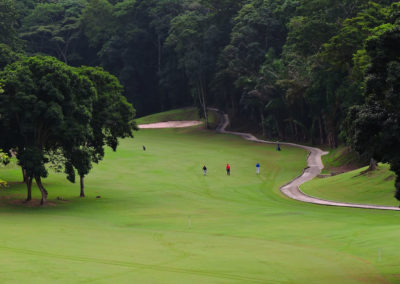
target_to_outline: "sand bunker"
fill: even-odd
[[[193,126],[202,124],[202,121],[166,121],[168,122],[163,122],[147,124],[143,124],[139,125],[139,128],[143,129],[158,128],[181,128]]]

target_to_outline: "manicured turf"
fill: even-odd
[[[305,165],[306,153],[299,149],[285,148],[279,153],[271,146],[248,142],[234,136],[218,134],[195,127],[188,129],[140,130],[134,139],[123,140],[117,153],[107,152],[105,160],[95,168],[86,181],[88,198],[80,199],[78,185],[69,184],[63,175],[51,173],[45,184],[55,205],[42,208],[17,205],[14,200],[25,197],[25,188],[21,185],[14,185],[0,193],[0,282],[59,283],[246,283],[383,283],[400,281],[399,212],[328,207],[303,203],[285,198],[278,187],[298,175]],[[0,178],[10,181],[20,180],[20,170],[14,166],[0,170]],[[232,173],[229,178],[225,173],[225,162],[231,163]],[[255,176],[255,165],[259,161],[261,165],[261,176]],[[201,169],[205,163],[210,174],[204,178]],[[55,201],[56,196],[61,196],[69,201]],[[34,187],[34,196],[38,198],[38,189]],[[143,143],[148,149],[142,152]]]
[[[139,118],[137,119],[137,123],[140,124],[145,124],[159,122],[163,121],[182,120],[199,120],[198,111],[193,107],[189,107],[181,109],[176,109],[160,113],[158,113]]]
[[[326,149],[329,153],[326,155],[322,156],[322,160],[324,165],[324,169],[322,171],[323,174],[329,174],[332,172],[339,173],[337,172],[347,171],[365,166],[365,163],[362,162],[356,152],[348,150],[349,148],[341,144],[338,148],[334,149]]]
[[[147,124],[160,122],[171,121],[179,121],[204,120],[199,117],[199,113],[197,108],[192,107],[186,107],[188,108],[176,109],[160,113],[158,113],[139,118],[136,120],[138,124]],[[210,128],[214,128],[218,125],[219,119],[218,114],[214,111],[208,111],[208,120]]]
[[[302,191],[310,195],[326,199],[338,201],[359,203],[368,204],[387,205],[398,206],[399,202],[394,197],[394,193],[395,189],[394,185],[395,177],[394,173],[389,170],[389,165],[384,164],[380,164],[377,170],[363,174],[360,173],[369,167],[365,167],[357,170],[326,178],[317,178],[301,186]]]

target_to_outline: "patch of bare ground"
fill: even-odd
[[[12,181],[11,182],[7,182],[8,185],[14,185],[25,184],[25,183],[21,181],[22,182]]]
[[[386,181],[391,181],[395,179],[395,175],[393,174],[389,176],[384,179]],[[400,277],[400,274],[399,275]]]
[[[343,166],[329,168],[329,170],[330,174],[321,174],[317,176],[320,178],[325,178],[341,174],[355,170],[359,169],[361,167],[358,165],[353,164],[350,164],[346,165],[341,165]]]
[[[393,274],[390,276],[396,279],[396,280],[400,280],[400,274]]]
[[[0,201],[3,200],[9,200],[15,197],[13,196],[8,195],[10,196],[0,196]]]
[[[331,175],[336,175],[344,173],[355,170],[359,168],[360,168],[360,166],[355,164],[346,164],[348,165],[343,165],[338,167],[334,167],[329,169],[331,173]]]
[[[7,201],[8,204],[16,206],[31,207],[29,208],[36,207],[53,207],[57,206],[57,203],[50,201],[45,201],[47,202],[43,205],[40,204],[40,200],[38,200],[34,199],[29,201],[18,199],[14,199]]]
[[[358,275],[354,278],[358,281],[356,282],[369,283],[391,283],[391,282],[381,276],[377,276],[376,274],[368,275],[369,274],[365,275]]]

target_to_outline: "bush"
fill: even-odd
[[[0,189],[5,188],[7,185],[8,184],[4,181],[0,179]]]

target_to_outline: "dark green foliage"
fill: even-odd
[[[132,137],[132,130],[138,130],[134,120],[135,112],[131,104],[127,102],[126,98],[121,95],[123,89],[117,78],[100,68],[86,67],[80,67],[77,71],[89,79],[93,83],[97,93],[97,95],[93,105],[93,116],[90,124],[93,132],[94,139],[88,145],[96,147],[96,143],[101,143],[101,146],[106,145],[115,150],[118,144],[117,138]]]
[[[84,61],[83,57],[86,50],[84,46],[82,46],[82,42],[85,42],[85,37],[83,36],[80,19],[82,11],[86,4],[86,0],[65,0],[54,2],[36,4],[30,14],[23,19],[20,31],[20,35],[27,43],[28,53],[40,53],[54,56],[66,63],[76,63]]]
[[[73,65],[100,65],[118,78],[124,87],[123,92],[127,99],[134,104],[140,115],[191,104],[198,105],[202,117],[207,117],[206,105],[216,105],[223,108],[235,117],[234,121],[246,124],[250,122],[265,135],[276,138],[327,144],[334,147],[340,143],[339,134],[342,123],[349,107],[363,102],[365,72],[370,62],[365,46],[367,38],[395,25],[399,5],[390,1],[351,1],[315,0],[309,1],[281,0],[277,1],[267,0],[236,1],[192,0],[74,0],[52,1],[20,0],[14,9],[10,1],[3,0],[7,7],[5,15],[15,19],[17,11],[20,17],[14,21],[13,27],[20,23],[19,35],[26,40],[27,52],[50,54]],[[3,46],[0,55],[0,64],[5,65],[15,60],[9,49]],[[268,54],[273,51],[273,60]]]
[[[366,49],[372,63],[367,70],[366,91],[366,104],[352,108],[349,114],[347,126],[348,139],[356,150],[377,160],[390,163],[391,169],[397,174],[396,185],[397,190],[396,196],[400,201],[400,152],[399,148],[400,134],[400,56],[398,49],[400,42],[400,27],[394,27],[381,32],[377,35],[370,38],[367,43]]]
[[[172,21],[169,36],[166,41],[166,44],[174,49],[179,58],[178,65],[185,73],[188,78],[194,100],[198,105],[202,115],[206,121],[206,127],[208,127],[207,109],[209,97],[209,86],[215,65],[217,54],[215,49],[219,35],[219,31],[216,26],[208,24],[210,15],[205,8],[200,8],[193,11],[190,11],[176,17]]]
[[[87,175],[92,167],[92,162],[98,163],[104,156],[104,147],[109,146],[115,151],[118,145],[118,138],[132,137],[132,131],[138,129],[134,121],[135,111],[122,95],[122,87],[117,78],[104,71],[102,68],[85,67],[81,67],[76,69],[78,73],[88,78],[93,84],[97,94],[93,100],[93,106],[90,123],[90,133],[86,136],[84,140],[74,144],[69,143],[63,146],[64,154],[67,160],[65,167],[65,171],[69,180],[75,182],[75,177],[74,168],[76,169],[81,180],[81,197],[84,197],[83,180],[84,176]]]
[[[41,184],[40,178],[46,177],[48,173],[45,165],[51,159],[52,164],[58,169],[60,164],[64,164],[68,179],[74,181],[75,176],[74,167],[81,178],[81,185],[83,189],[83,177],[88,174],[92,166],[92,162],[98,162],[104,157],[104,145],[116,150],[118,143],[118,138],[132,137],[132,131],[137,129],[134,121],[135,111],[122,95],[122,87],[116,77],[111,75],[100,68],[87,67],[73,68],[51,57],[37,56],[23,59],[7,66],[0,76],[5,91],[0,95],[0,126],[7,134],[0,140],[0,145],[5,151],[14,150],[17,154],[18,162],[26,173],[28,180],[28,200],[31,183],[34,177],[42,191],[44,203],[48,193]]]
[[[63,145],[83,143],[90,132],[89,122],[91,117],[93,100],[95,96],[95,89],[89,79],[80,75],[71,68],[55,59],[50,57],[37,56],[23,59],[7,66],[0,75],[4,88],[4,93],[0,95],[0,126],[7,134],[0,141],[2,148],[7,151],[12,150],[16,151],[18,162],[25,171],[30,181],[34,178],[41,184],[40,178],[48,175],[45,165],[48,161],[48,152],[56,150]],[[42,202],[46,201],[47,193],[42,187]]]
[[[0,70],[2,70],[5,66],[14,62],[18,60],[22,55],[13,51],[13,49],[9,46],[5,44],[0,43]]]
[[[8,45],[14,48],[18,46],[19,42],[17,38],[17,33],[16,29],[17,23],[17,11],[14,4],[15,1],[11,0],[0,0],[0,43]]]

